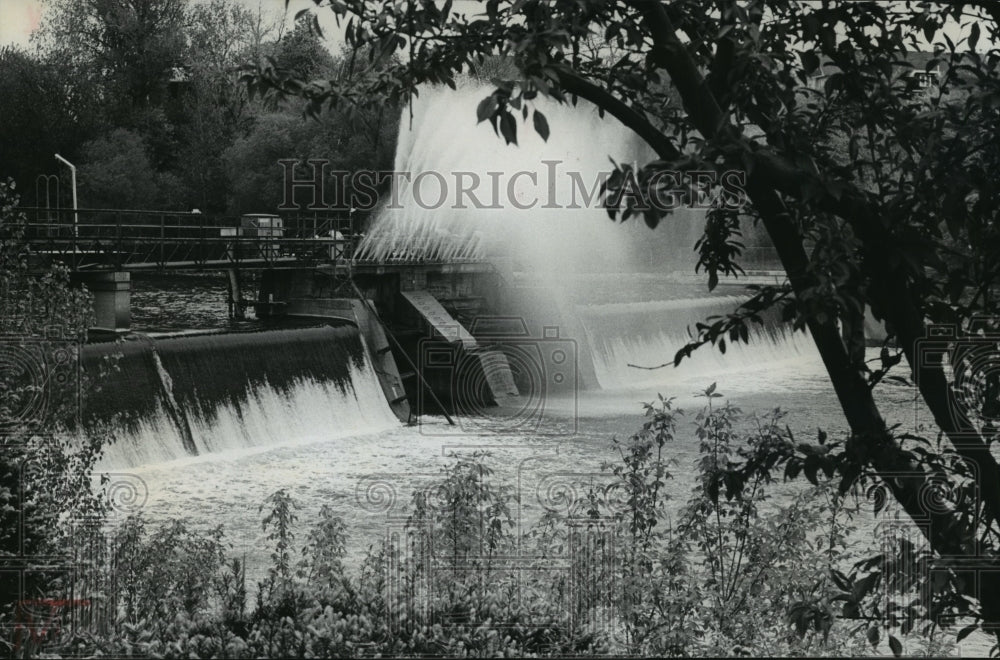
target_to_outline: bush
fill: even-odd
[[[89,541],[91,534],[84,522],[102,517],[107,502],[100,492],[94,493],[91,484],[92,468],[100,454],[103,438],[77,439],[68,431],[68,423],[78,411],[78,393],[86,388],[74,368],[93,316],[92,301],[86,290],[70,287],[68,270],[64,266],[40,264],[23,239],[27,219],[18,208],[19,202],[13,181],[0,182],[0,557],[14,557],[13,568],[21,564],[27,569],[19,577],[15,569],[0,572],[0,624],[15,630],[16,641],[2,640],[28,653],[49,634],[23,625],[25,603],[47,597],[67,599],[73,587],[61,562],[51,558],[73,556]],[[87,577],[88,566],[80,561],[77,569]]]

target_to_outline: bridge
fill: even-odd
[[[131,273],[144,271],[219,270],[228,273],[228,303],[231,316],[241,319],[247,307],[254,307],[258,316],[277,316],[287,312],[288,299],[299,287],[283,284],[279,293],[273,284],[275,271],[308,272],[342,284],[355,277],[394,278],[397,288],[420,289],[426,286],[429,273],[468,274],[491,271],[494,267],[475,259],[453,259],[446,263],[412,258],[374,260],[355,257],[356,248],[362,236],[356,232],[351,218],[319,213],[257,214],[237,217],[196,213],[109,209],[22,208],[26,221],[18,228],[30,250],[32,263],[39,266],[60,261],[70,269],[73,280],[84,283],[94,293],[98,329],[118,331],[130,328]],[[268,271],[268,284],[255,297],[243,297],[241,272],[246,271]],[[290,273],[283,281],[301,280],[303,276]]]
[[[191,213],[106,209],[60,209],[28,208],[23,210],[27,216],[23,235],[36,259],[62,262],[75,272],[118,272],[152,270],[195,269],[266,268],[337,262],[350,257],[357,239],[350,219],[313,214],[228,217]],[[280,224],[256,226],[252,219],[280,217]]]

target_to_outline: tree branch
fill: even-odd
[[[722,108],[728,108],[730,104],[729,99],[729,77],[734,61],[736,46],[735,41],[731,34],[735,30],[736,20],[734,4],[734,0],[717,0],[720,13],[720,31],[728,27],[730,31],[717,42],[716,53],[709,67],[708,83],[711,92]]]
[[[656,152],[658,157],[664,160],[673,161],[680,159],[682,155],[667,136],[650,122],[643,114],[631,107],[607,90],[587,80],[567,69],[561,68],[558,72],[560,86],[563,90],[586,100],[606,111],[636,133]]]
[[[685,109],[697,129],[708,139],[714,136],[723,123],[724,115],[717,100],[713,95],[683,43],[678,38],[673,24],[663,4],[655,0],[626,0],[627,4],[635,8],[641,13],[653,39],[653,48],[650,54],[656,64],[667,71],[682,100]]]

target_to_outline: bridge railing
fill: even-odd
[[[291,262],[334,262],[350,259],[354,251],[355,236],[349,219],[317,215],[282,215],[281,227],[256,226],[240,218],[193,213],[108,209],[69,209],[25,208],[27,219],[23,234],[36,254],[60,260],[75,269],[123,269],[230,266],[243,264],[268,265]]]

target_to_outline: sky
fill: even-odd
[[[7,45],[14,45],[27,46],[30,33],[39,25],[42,14],[42,5],[40,0],[0,0],[0,46]]]

